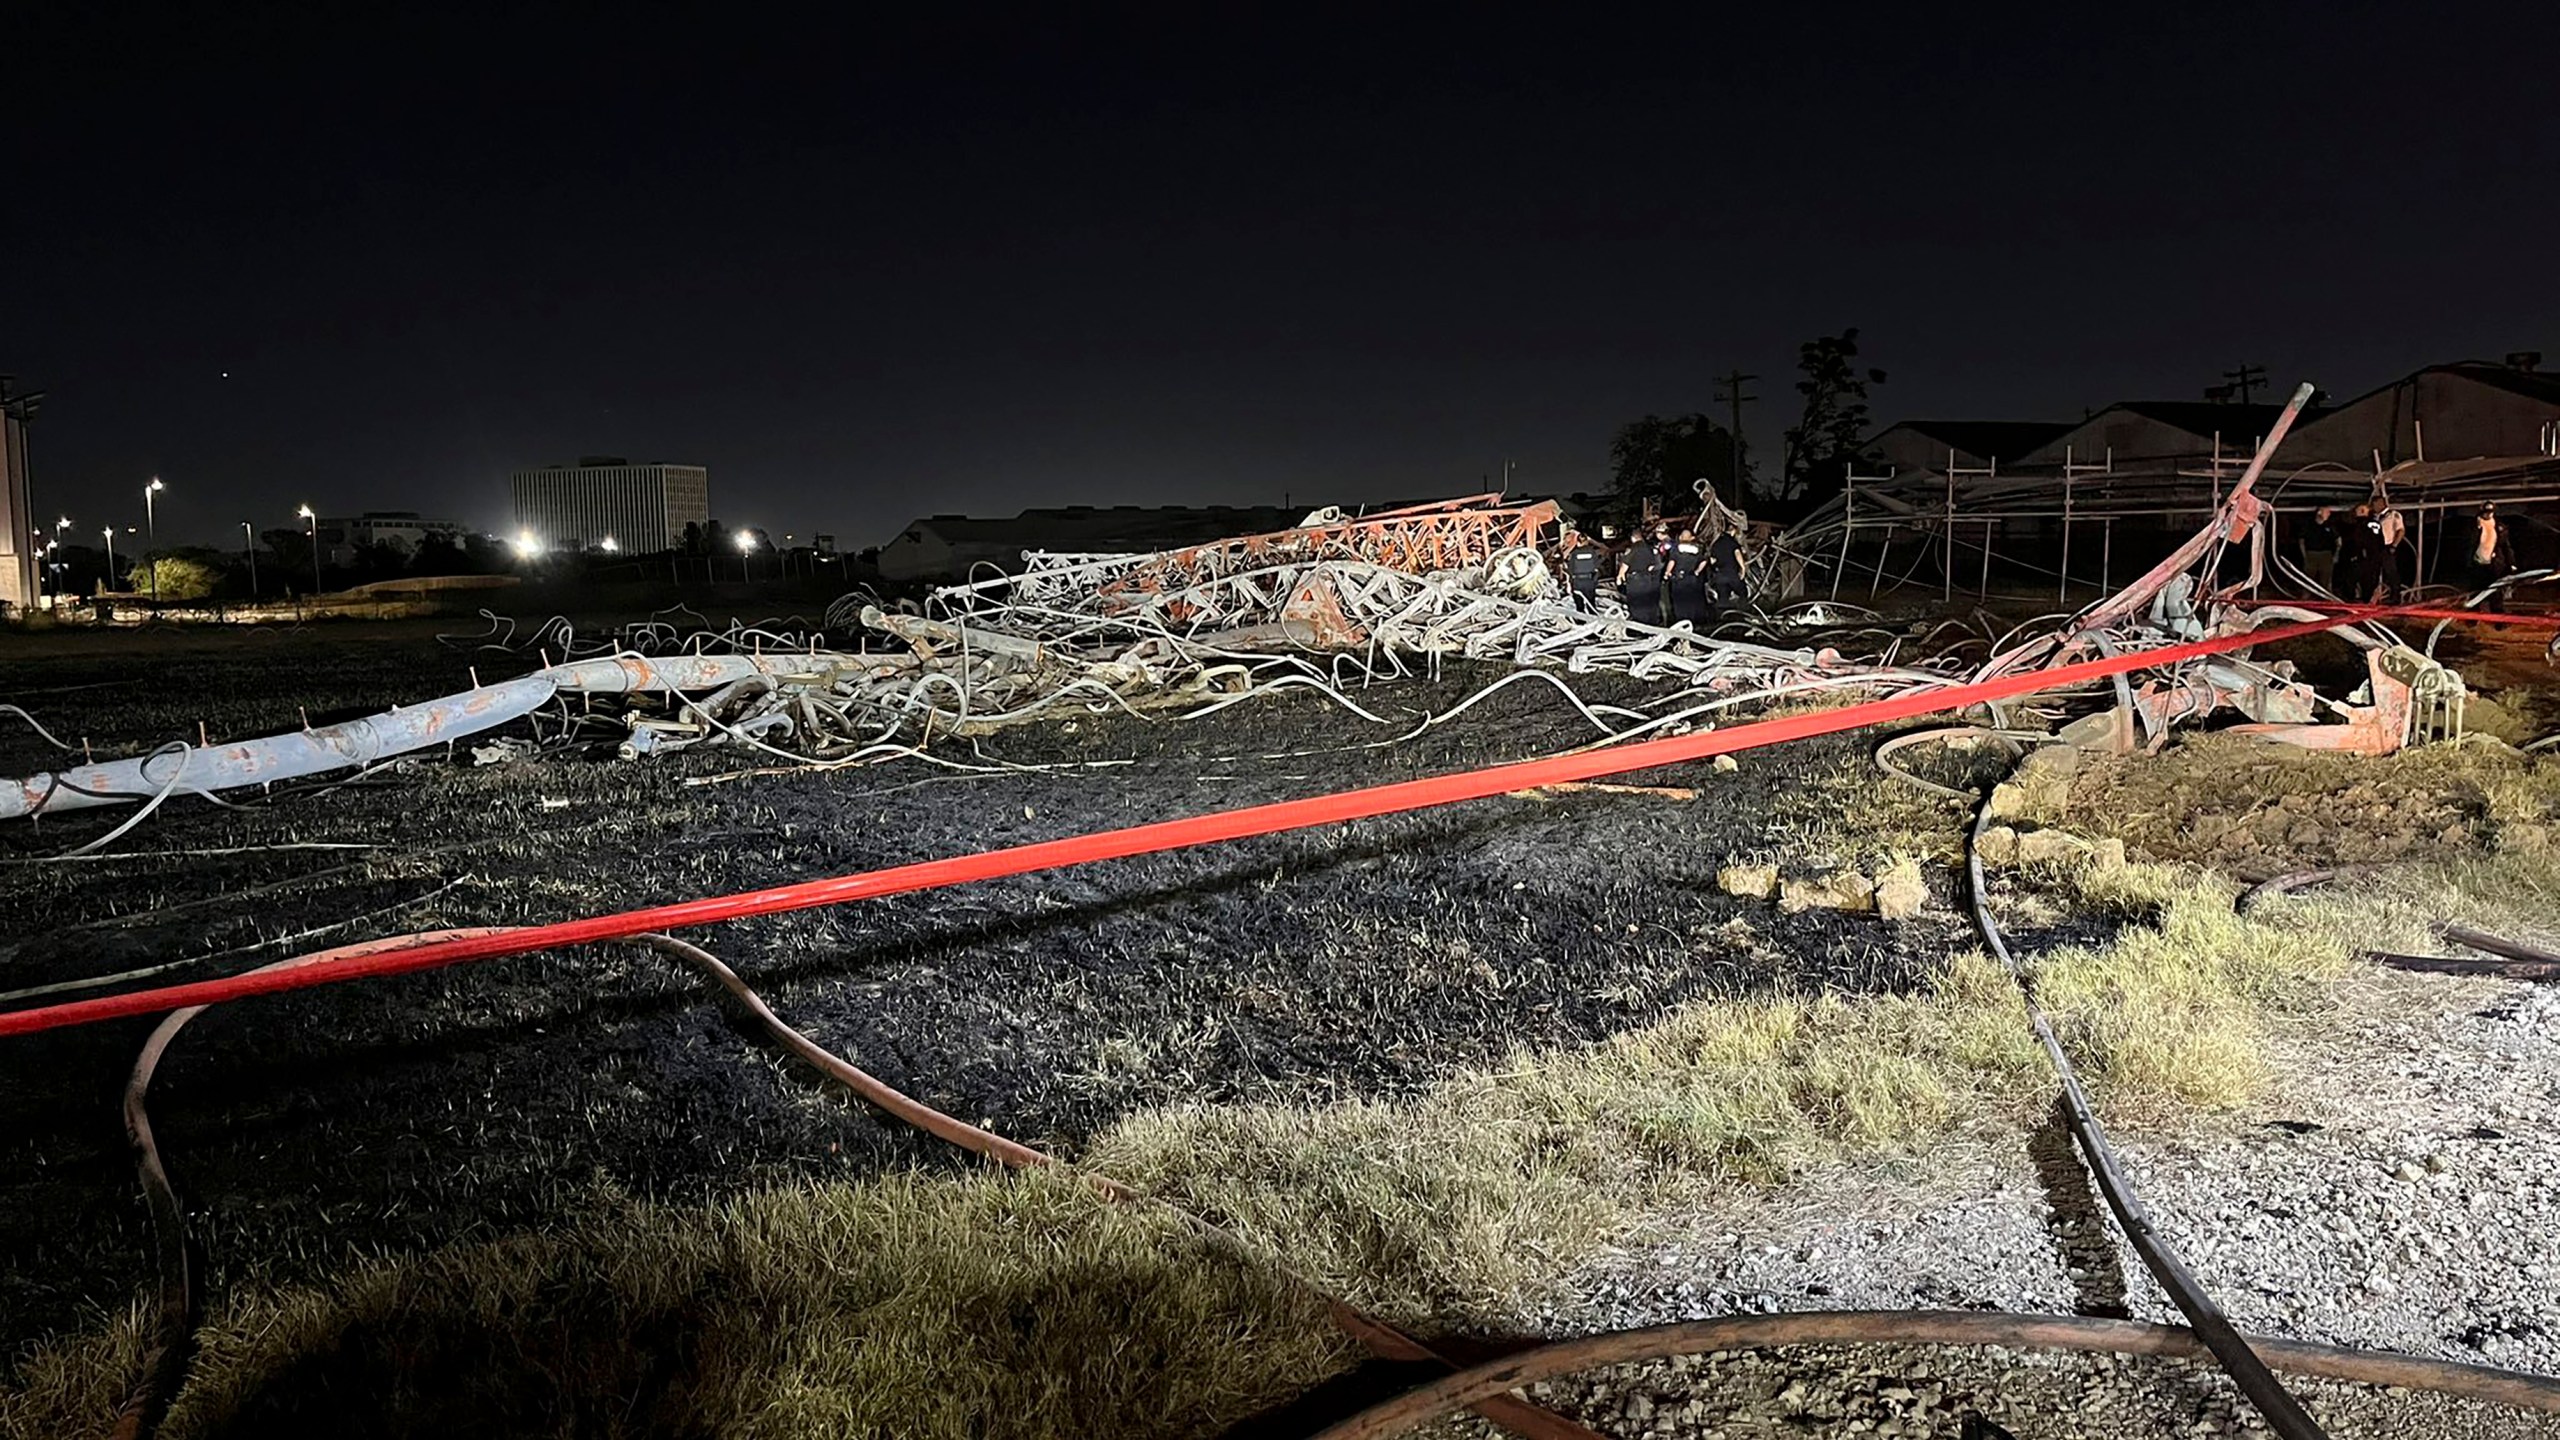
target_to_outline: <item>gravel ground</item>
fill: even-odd
[[[2342,983],[2315,1050],[2306,1036],[2278,1041],[2289,1082],[2263,1106],[2186,1134],[2111,1137],[2162,1229],[2242,1329],[2547,1373],[2560,1371],[2560,1297],[2550,1278],[2549,1238],[2560,1226],[2560,992],[2514,983],[2367,971]],[[2056,1125],[2028,1134],[1983,1135],[1908,1167],[1811,1176],[1779,1196],[1743,1199],[1586,1274],[1581,1301],[1523,1319],[1539,1333],[1584,1333],[1740,1312],[1836,1308],[1974,1308],[2178,1318],[2104,1215]],[[2249,1433],[2255,1421],[2230,1385],[2208,1369],[2156,1360],[1936,1351],[1804,1350],[1632,1367],[1558,1384],[1557,1398],[1613,1435],[1739,1436],[1809,1433],[1925,1435],[2036,1436]],[[2298,1388],[2337,1435],[2445,1436],[2560,1435],[2560,1421],[2413,1394],[2309,1384]]]

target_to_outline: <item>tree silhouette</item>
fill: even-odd
[[[1612,493],[1622,518],[1636,519],[1649,499],[1663,514],[1691,514],[1699,508],[1694,482],[1704,477],[1729,504],[1741,501],[1734,471],[1734,448],[1731,433],[1701,412],[1667,418],[1650,414],[1621,426],[1611,444]],[[1750,469],[1746,446],[1742,472],[1746,484]]]
[[[1868,386],[1886,383],[1884,370],[1858,367],[1858,329],[1850,326],[1836,336],[1821,336],[1800,346],[1798,368],[1803,376],[1794,385],[1804,404],[1798,423],[1784,432],[1785,446],[1781,485],[1774,499],[1786,503],[1826,494],[1841,485],[1849,461],[1865,438],[1871,423],[1867,403]]]

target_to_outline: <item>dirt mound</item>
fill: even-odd
[[[2077,827],[2116,837],[2153,858],[2208,863],[2236,874],[2269,873],[2335,864],[2454,859],[2494,844],[2503,822],[2478,766],[2521,767],[2523,762],[2476,752],[2431,750],[2378,759],[2313,752],[2241,738],[2207,735],[2155,755],[2090,760],[2072,780],[2065,808]]]

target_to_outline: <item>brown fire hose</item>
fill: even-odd
[[[1732,1316],[1574,1338],[1520,1352],[1417,1387],[1318,1433],[1312,1440],[1381,1440],[1406,1434],[1469,1403],[1545,1380],[1612,1365],[1688,1355],[1795,1345],[1909,1345],[2002,1346],[2194,1359],[2212,1358],[2201,1338],[2187,1328],[2116,1319],[1971,1311],[1831,1311]],[[2560,1414],[2560,1379],[2406,1355],[2255,1336],[2246,1341],[2270,1366],[2301,1376],[2424,1390],[2551,1414]]]

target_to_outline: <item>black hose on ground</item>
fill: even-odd
[[[2064,1118],[2099,1189],[2136,1252],[2188,1320],[2199,1339],[2283,1440],[2327,1440],[2322,1429],[2283,1386],[2157,1231],[2148,1212],[2116,1162],[2072,1064],[2035,996],[2032,978],[2014,956],[1989,908],[1988,887],[1978,844],[1993,818],[1987,796],[1978,808],[1966,844],[1967,877],[1973,914],[1986,945],[2015,978],[2033,1031],[2055,1071],[2061,1086]]]
[[[2499,958],[2492,960],[2447,956],[2417,956],[2369,950],[2359,953],[2377,963],[2408,970],[2531,980],[2560,979],[2560,951],[2507,938],[2458,922],[2438,919],[2430,927],[2436,936]],[[2246,915],[2267,898],[2342,879],[2375,875],[2390,867],[2380,865],[2345,865],[2280,874],[2250,887],[2235,899],[2235,912]]]

